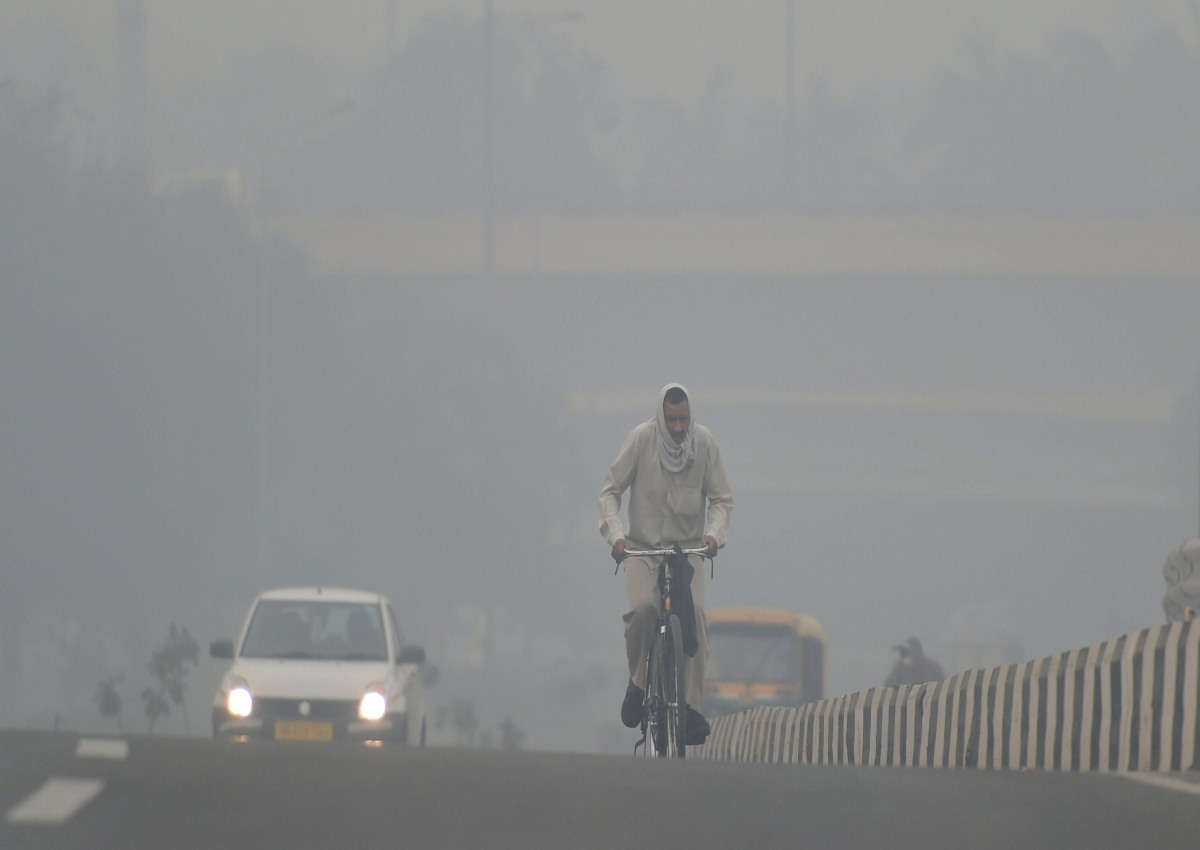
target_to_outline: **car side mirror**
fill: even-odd
[[[423,646],[414,644],[405,644],[400,649],[396,661],[397,665],[406,664],[421,664],[425,662],[426,658],[426,654]]]
[[[213,658],[232,659],[234,655],[233,641],[229,639],[221,639],[210,642],[209,653]]]

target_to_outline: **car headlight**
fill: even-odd
[[[240,681],[231,684],[227,700],[227,709],[231,716],[245,718],[251,715],[253,707],[253,697],[246,682]]]
[[[373,686],[363,696],[360,702],[358,713],[361,719],[372,721],[380,720],[385,716],[387,708],[387,700],[382,688]]]

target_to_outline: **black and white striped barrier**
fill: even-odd
[[[966,671],[939,682],[865,690],[795,708],[761,707],[714,719],[708,743],[689,752],[692,758],[783,763],[997,768],[1002,769],[1173,771],[1200,769],[1200,620],[1167,624],[1033,661]]]

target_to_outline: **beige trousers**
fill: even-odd
[[[628,557],[623,561],[630,608],[623,618],[630,679],[640,688],[645,688],[646,659],[653,638],[660,595],[657,583],[657,567],[661,558]],[[696,613],[698,646],[695,656],[687,659],[685,667],[685,699],[690,706],[699,711],[703,694],[705,664],[708,652],[706,621],[704,613],[705,579],[706,561],[699,556],[690,556],[689,561],[695,569],[691,584],[691,590]]]

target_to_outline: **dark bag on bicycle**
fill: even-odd
[[[694,573],[694,568],[690,563],[687,556],[681,553],[667,555],[673,577],[672,598],[673,606],[672,611],[678,615],[681,629],[682,646],[686,656],[693,657],[698,649],[698,638],[694,602],[691,590],[691,583]],[[659,588],[661,593],[664,577],[662,571],[659,572]]]

